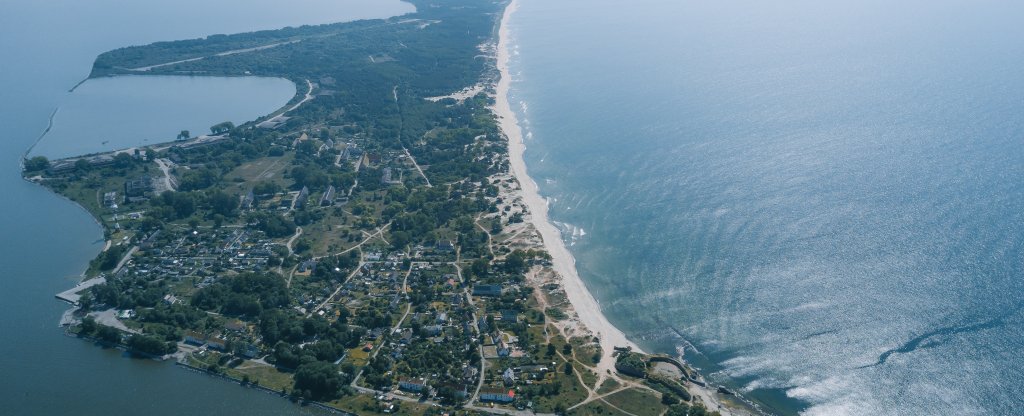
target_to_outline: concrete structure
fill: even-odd
[[[135,179],[126,181],[124,186],[125,190],[124,191],[127,198],[132,198],[145,197],[147,193],[151,192],[153,190],[152,179],[148,176],[142,176]]]
[[[103,277],[97,277],[80,283],[73,288],[55,295],[58,299],[63,300],[72,304],[77,305],[81,297],[80,293],[93,286],[106,283],[106,279]]]
[[[250,189],[246,195],[242,197],[240,205],[240,210],[251,210],[255,201],[255,196],[253,190]]]

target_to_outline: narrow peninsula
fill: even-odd
[[[579,279],[522,163],[522,139],[508,103],[507,20],[516,2],[463,0],[412,0],[417,12],[395,18],[292,28],[125,47],[98,56],[90,77],[162,75],[282,77],[299,86],[294,99],[272,115],[238,125],[228,122],[211,126],[209,133],[181,131],[176,141],[53,161],[39,156],[24,160],[25,177],[83,206],[104,227],[107,246],[88,266],[83,283],[57,296],[75,306],[62,319],[69,335],[216,376],[326,410],[359,414],[623,414],[632,416],[742,414],[752,411],[731,393],[707,386],[692,368],[672,356],[643,354],[609,324]]]

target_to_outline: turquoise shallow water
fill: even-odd
[[[131,359],[87,343],[65,337],[56,325],[66,305],[53,299],[54,294],[74,285],[90,259],[103,247],[101,230],[84,211],[44,189],[21,180],[19,159],[45,129],[51,112],[69,101],[68,90],[88,74],[95,56],[107,50],[128,45],[287,26],[386,17],[413,11],[411,5],[394,1],[366,0],[300,0],[287,3],[265,0],[239,2],[186,0],[133,2],[115,0],[79,1],[0,0],[0,157],[0,190],[5,202],[0,208],[0,331],[0,415],[123,415],[238,414],[267,415],[312,413],[281,399],[153,361]],[[255,92],[259,105],[273,107],[288,99],[295,87],[285,81],[276,92]],[[208,121],[186,111],[176,113],[171,137],[182,128],[206,129]],[[166,128],[156,123],[137,127],[135,136],[143,139],[167,134]],[[133,116],[149,120],[167,120],[168,112],[134,110]],[[214,94],[225,92],[211,80],[209,92],[193,97],[218,102]],[[103,133],[88,127],[79,127],[87,134]],[[235,113],[216,111],[218,119]]]
[[[1024,339],[1024,279],[1024,76],[1024,7],[1017,1],[816,2],[633,2],[524,0],[512,23],[515,45],[513,94],[528,133],[527,164],[570,242],[582,276],[614,323],[647,349],[672,352],[692,342],[685,355],[715,381],[731,385],[780,414],[1013,414],[1024,405]]]

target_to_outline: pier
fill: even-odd
[[[93,286],[106,283],[106,279],[103,277],[95,277],[97,278],[90,279],[80,283],[74,287],[63,292],[56,294],[55,297],[66,302],[77,305],[81,297],[80,293],[88,289]]]

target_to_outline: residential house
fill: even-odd
[[[412,329],[407,328],[403,330],[401,330],[401,335],[399,341],[402,344],[408,344],[412,341],[413,337],[413,333]]]
[[[442,332],[442,327],[439,325],[429,325],[431,326],[426,326],[422,328],[424,332],[427,336],[436,336],[441,334]]]
[[[305,206],[309,198],[309,191],[307,186],[303,186],[295,200],[295,208],[301,208]]]
[[[513,310],[506,309],[500,312],[501,316],[501,321],[505,323],[518,323],[518,312]]]
[[[427,380],[421,377],[419,378],[408,378],[404,377],[399,380],[399,388],[406,391],[418,393],[424,391],[427,387]]]
[[[475,378],[479,371],[476,367],[467,366],[463,368],[463,380],[467,382],[472,382]]]
[[[451,390],[454,398],[459,399],[465,399],[468,395],[467,385],[463,384],[446,383],[438,386],[437,387],[439,391],[446,389]]]
[[[243,196],[240,204],[240,210],[251,210],[253,207],[255,201],[255,197],[254,192],[250,189],[247,194]]]
[[[103,196],[103,205],[109,208],[116,209],[117,207],[117,192],[106,192]]]
[[[144,198],[147,194],[153,190],[152,179],[148,176],[145,175],[140,177],[126,181],[124,185],[126,197],[130,200],[134,198]]]
[[[243,321],[237,320],[232,320],[226,323],[225,323],[224,327],[226,330],[238,333],[242,333],[247,331],[247,327]]]
[[[209,349],[213,349],[222,351],[226,350],[227,341],[223,339],[215,337],[210,337],[212,338],[207,339],[207,346]]]
[[[180,299],[175,296],[171,294],[168,294],[163,297],[163,301],[169,305],[173,305],[181,302]]]
[[[311,259],[301,262],[297,270],[297,273],[302,274],[311,274],[314,270],[317,264],[316,260]]]
[[[260,351],[258,347],[252,344],[246,344],[241,350],[241,355],[247,359],[254,359],[260,356]]]
[[[534,379],[542,379],[547,372],[549,372],[549,368],[545,366],[541,365],[525,365],[518,368],[521,372],[520,378],[527,378],[528,376]]]
[[[320,206],[330,206],[334,204],[335,195],[336,191],[334,186],[328,186],[322,197],[320,201]]]
[[[357,159],[361,160],[363,156],[363,152],[362,149],[358,148],[355,143],[348,143],[348,146],[346,148],[346,159]]]
[[[140,247],[144,250],[148,250],[153,248],[162,232],[162,230],[157,230],[152,233],[141,243]]]
[[[502,388],[481,388],[479,396],[481,401],[485,401],[505,403],[509,403],[513,401],[515,397],[515,393],[514,390]]]
[[[184,342],[189,345],[200,346],[204,345],[206,342],[206,337],[199,333],[192,331],[187,331],[184,336]]]
[[[446,253],[451,253],[455,251],[454,244],[449,240],[445,240],[441,241],[437,241],[435,246],[435,250],[439,252]]]
[[[501,285],[475,285],[473,289],[473,296],[483,296],[498,297],[503,294],[503,289]]]

